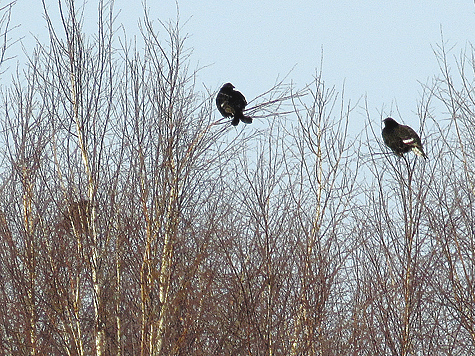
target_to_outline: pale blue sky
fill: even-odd
[[[470,42],[475,43],[475,3],[471,0],[410,0],[400,1],[340,0],[324,1],[314,0],[272,1],[268,0],[212,1],[179,0],[180,17],[184,25],[183,32],[189,34],[188,46],[194,49],[192,61],[209,66],[200,73],[199,80],[209,88],[216,89],[223,83],[230,81],[250,99],[271,87],[277,77],[284,75],[296,65],[290,77],[299,87],[310,82],[323,52],[323,72],[325,81],[340,88],[344,80],[346,96],[354,101],[366,94],[373,114],[383,107],[388,111],[396,102],[406,123],[417,125],[419,121],[415,115],[421,84],[438,73],[438,66],[432,48],[441,41],[441,29],[449,46],[455,45],[454,54],[459,54]],[[40,0],[19,0],[13,10],[12,24],[22,24],[14,31],[15,36],[26,36],[24,42],[29,50],[32,34],[46,39],[46,33]],[[123,23],[130,39],[138,30],[137,22],[143,13],[141,1],[116,0],[115,7],[119,12],[117,23]],[[176,15],[175,0],[152,1],[148,0],[151,19],[172,20]],[[89,0],[86,29],[95,30],[97,1]],[[46,0],[52,15],[57,11],[57,0]],[[10,50],[21,51],[17,45]]]

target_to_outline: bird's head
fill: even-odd
[[[231,83],[227,83],[223,85],[222,89],[233,89],[235,88]]]
[[[384,121],[386,127],[393,127],[398,126],[398,123],[393,119],[389,117],[383,120],[383,123]]]

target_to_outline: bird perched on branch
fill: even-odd
[[[226,83],[220,90],[216,98],[216,104],[220,113],[225,117],[233,117],[231,124],[236,127],[240,121],[248,124],[252,123],[252,118],[244,115],[243,112],[247,103],[245,98],[241,92],[234,90],[234,86],[230,83]]]
[[[389,117],[384,120],[385,126],[382,131],[382,136],[385,144],[397,155],[401,157],[411,150],[416,154],[426,159],[427,157],[423,150],[420,137],[418,135],[411,127],[397,123],[394,119]]]

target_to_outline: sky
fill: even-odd
[[[457,55],[475,41],[475,3],[471,0],[403,0],[399,1],[341,0],[324,1],[320,0],[252,0],[229,1],[225,0],[178,0],[180,22],[183,26],[182,33],[189,36],[186,44],[193,49],[192,62],[205,67],[199,74],[199,82],[206,88],[217,89],[225,82],[232,82],[249,100],[270,88],[276,80],[290,73],[289,77],[299,88],[310,82],[320,68],[327,85],[335,85],[339,91],[345,85],[345,97],[355,102],[366,95],[372,116],[387,115],[397,106],[406,124],[418,125],[417,104],[421,97],[421,85],[438,74],[438,64],[432,50],[442,41],[441,34],[449,47],[454,47],[452,54]],[[13,8],[12,25],[20,25],[12,34],[21,38],[27,52],[33,52],[34,36],[41,40],[48,38],[40,0],[18,0]],[[138,19],[143,16],[143,6],[141,1],[115,0],[115,8],[118,13],[116,24],[123,24],[129,38],[138,33]],[[175,0],[149,1],[146,5],[152,20],[176,20],[177,8]],[[97,21],[97,1],[89,0],[87,4],[85,30],[94,32]],[[51,15],[57,14],[58,0],[45,0]],[[17,61],[21,62],[21,46],[17,44],[10,49],[10,55],[18,53]]]

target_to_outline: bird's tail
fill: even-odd
[[[240,120],[245,123],[247,124],[251,124],[253,121],[253,119],[251,117],[247,116],[242,115],[244,116],[240,117]]]
[[[422,147],[415,146],[413,147],[412,148],[413,152],[418,155],[424,157],[422,158],[427,159],[427,155],[424,152],[422,148]]]
[[[239,120],[247,124],[251,124],[253,120],[252,119],[251,117],[247,116],[246,116],[241,112],[236,112],[233,119],[232,123],[235,127],[238,124]]]

